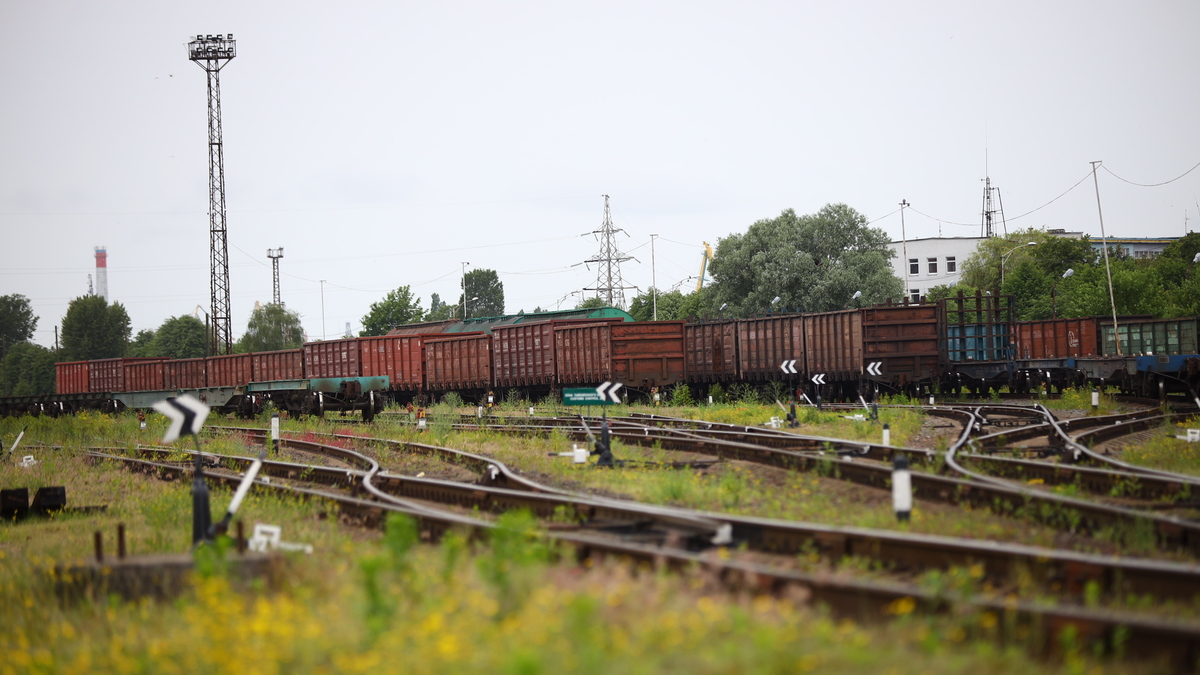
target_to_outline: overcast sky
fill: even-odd
[[[427,310],[431,292],[455,302],[463,263],[499,272],[509,311],[575,306],[580,288],[596,286],[595,271],[577,264],[597,254],[604,194],[609,194],[622,249],[635,257],[621,268],[628,286],[651,286],[653,232],[658,287],[694,289],[702,247],[789,208],[809,214],[834,201],[846,203],[900,239],[899,201],[907,198],[906,236],[979,236],[985,174],[998,186],[1010,229],[1033,226],[1100,234],[1090,160],[1105,162],[1097,177],[1109,236],[1178,236],[1200,224],[1200,169],[1161,187],[1135,187],[1177,178],[1200,162],[1200,2],[602,2],[288,2],[0,2],[0,293],[29,296],[40,319],[35,341],[49,346],[70,299],[86,293],[95,245],[107,245],[109,296],[127,307],[136,332],[209,303],[207,120],[205,73],[186,58],[186,42],[197,33],[233,33],[239,54],[221,73],[234,336],[240,336],[255,302],[272,299],[268,248],[283,247],[281,294],[287,306],[300,312],[310,339],[340,335],[390,289],[409,284]]]

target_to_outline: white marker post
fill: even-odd
[[[1093,411],[1097,411],[1099,406],[1099,391],[1097,388],[1093,388],[1091,395],[1091,406]]]
[[[16,438],[13,444],[9,450],[9,455],[13,454],[20,443],[27,429],[28,425],[26,425],[21,431]]]
[[[273,454],[278,454],[280,441],[280,417],[278,413],[273,413],[271,420],[271,425],[270,429]]]
[[[153,408],[169,418],[171,423],[164,436],[163,443],[171,443],[178,439],[180,435],[192,435],[196,445],[196,457],[192,489],[193,505],[193,546],[209,539],[212,524],[208,490],[203,473],[203,455],[199,444],[198,435],[210,411],[209,406],[189,395],[171,397],[153,405]]]
[[[890,426],[888,423],[884,423],[882,431],[882,445],[886,446],[890,446]]]
[[[911,478],[907,456],[898,453],[894,460],[894,467],[892,477],[893,504],[898,522],[909,522],[912,510],[912,499]]]

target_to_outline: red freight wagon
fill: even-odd
[[[690,323],[685,325],[685,362],[688,382],[715,382],[736,379],[738,375],[738,361],[736,345],[737,327],[735,320],[709,323]]]
[[[880,375],[868,377],[900,388],[911,383],[931,381],[939,372],[938,309],[937,304],[900,304],[861,309],[864,365],[879,361]]]
[[[632,387],[646,387],[665,386],[682,382],[685,374],[684,341],[684,321],[660,321],[656,322],[625,322],[613,324],[611,328],[613,375],[616,381]]]
[[[356,338],[307,343],[303,347],[305,372],[309,378],[355,378],[361,376],[359,345]]]
[[[88,361],[89,391],[93,393],[136,391],[136,389],[129,389],[125,380],[125,364],[167,360],[162,358],[113,358]]]
[[[556,377],[559,384],[595,384],[613,380],[612,343],[612,329],[614,324],[606,322],[554,326],[556,361]]]
[[[259,382],[294,380],[304,380],[304,351],[299,349],[252,353],[252,362],[254,381]]]
[[[245,386],[254,380],[252,354],[234,354],[233,355],[213,356],[207,358],[207,378],[209,387],[230,387]]]
[[[389,376],[390,388],[394,390],[413,391],[423,390],[425,379],[424,373],[423,346],[424,335],[402,334],[359,338],[360,355],[362,376],[367,377]]]
[[[863,371],[863,347],[862,318],[858,310],[839,311],[804,315],[805,337],[805,373],[810,377],[816,374],[826,374],[825,381],[857,381]]]
[[[164,388],[168,390],[177,389],[199,389],[207,387],[207,360],[203,358],[194,358],[168,361],[164,362],[163,367]]]
[[[802,315],[783,315],[776,316],[745,319],[737,322],[739,371],[741,378],[748,380],[767,380],[780,378],[785,374],[781,368],[785,361],[795,360],[796,371],[803,372],[805,367],[805,335]]]
[[[592,319],[559,320],[496,326],[492,329],[493,339],[493,376],[497,387],[544,385],[553,385],[556,381],[556,350],[555,329],[560,326],[581,325],[590,325],[598,323],[620,323],[620,318],[598,320]]]
[[[56,377],[56,393],[63,394],[90,393],[89,378],[89,362],[84,361],[55,363]]]
[[[164,391],[164,361],[148,361],[146,362],[136,362],[124,364],[125,391]]]
[[[1098,317],[1079,318],[1020,322],[1015,323],[1018,359],[1051,359],[1077,357],[1092,357],[1101,355],[1099,339]]]
[[[424,356],[426,387],[431,391],[439,391],[473,389],[485,390],[492,388],[491,369],[491,336],[484,334],[459,334],[455,335],[424,336]]]

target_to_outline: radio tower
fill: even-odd
[[[621,309],[625,309],[624,290],[637,288],[624,286],[619,266],[621,262],[627,261],[633,258],[621,254],[616,243],[616,233],[624,230],[614,227],[611,218],[608,195],[603,195],[605,201],[604,210],[604,221],[601,229],[592,232],[601,236],[601,247],[598,254],[585,262],[598,264],[598,274],[596,287],[583,289],[597,291],[597,297],[605,298],[607,305]]]
[[[204,69],[207,74],[209,146],[209,207],[211,290],[211,331],[209,337],[213,355],[229,354],[232,346],[231,309],[225,205],[225,188],[219,83],[219,72],[237,53],[232,34],[218,35],[197,35],[188,45],[188,58]]]
[[[283,247],[276,249],[268,249],[268,257],[272,260],[273,274],[273,303],[277,305],[281,305],[281,299],[279,275],[279,261],[283,256]]]

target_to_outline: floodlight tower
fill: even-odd
[[[232,346],[231,308],[225,205],[225,188],[219,83],[219,72],[236,54],[236,46],[232,34],[198,35],[187,45],[189,58],[207,72],[209,147],[209,207],[211,290],[211,330],[209,338],[214,355],[230,353]]]
[[[596,287],[583,289],[596,291],[598,296],[604,298],[609,306],[625,309],[624,290],[636,288],[624,286],[619,264],[633,258],[622,255],[617,246],[615,234],[624,230],[614,227],[611,218],[608,195],[603,195],[605,201],[604,208],[604,221],[601,228],[592,233],[600,235],[601,245],[599,253],[585,262],[598,264],[598,275]]]
[[[279,261],[283,256],[283,247],[276,249],[268,249],[267,255],[272,260],[273,274],[273,303],[277,305],[281,305],[281,299],[279,275]]]

